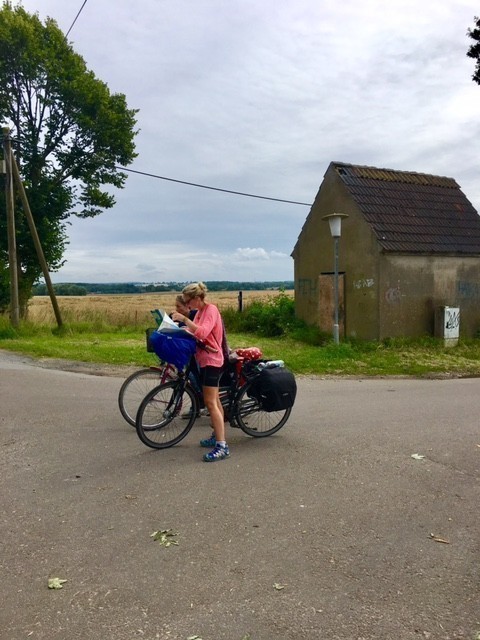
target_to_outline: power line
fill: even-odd
[[[124,167],[115,167],[116,169],[142,175],[189,186],[211,190],[241,196],[278,202],[303,206],[312,206],[311,203],[307,203],[253,194],[231,190],[190,182],[149,173],[126,168]],[[82,5],[65,36],[67,38],[84,8],[88,0],[84,0]]]
[[[230,190],[181,180],[175,179],[141,171],[130,169],[123,167],[115,167],[116,169],[145,176],[195,187],[236,195],[266,200],[311,207],[311,203],[300,202],[277,198]]]
[[[84,0],[84,1],[81,7],[72,23],[65,36],[66,39],[76,22],[86,4],[87,0]]]
[[[153,178],[176,183],[199,188],[241,196],[277,202],[311,207],[313,203],[308,203],[277,198],[242,192],[221,188],[191,182],[167,177],[147,172],[131,169],[121,166],[114,166],[115,170],[124,171]],[[19,143],[21,141],[16,138],[11,138],[12,141]]]

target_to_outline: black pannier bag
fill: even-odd
[[[248,395],[258,400],[263,410],[269,412],[284,410],[293,407],[295,401],[297,388],[295,378],[292,372],[283,367],[276,367],[272,368],[264,368],[254,380]]]

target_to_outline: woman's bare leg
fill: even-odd
[[[209,413],[216,441],[218,442],[225,441],[225,433],[224,414],[220,399],[218,387],[205,387],[204,385],[203,390],[204,403]]]

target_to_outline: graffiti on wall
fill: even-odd
[[[373,278],[363,278],[353,282],[353,288],[358,289],[370,288],[374,286],[375,283]]]
[[[385,295],[385,299],[387,303],[391,304],[395,304],[400,302],[401,300],[401,290],[399,285],[395,286],[397,287],[391,287],[386,290]]]
[[[469,299],[480,299],[480,283],[475,282],[463,281],[459,281],[457,284],[457,292],[459,297]]]

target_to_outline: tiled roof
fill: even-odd
[[[416,253],[435,253],[480,254],[480,217],[455,180],[451,178],[417,173],[353,165],[333,162],[333,166],[376,235],[379,243],[385,251]]]

